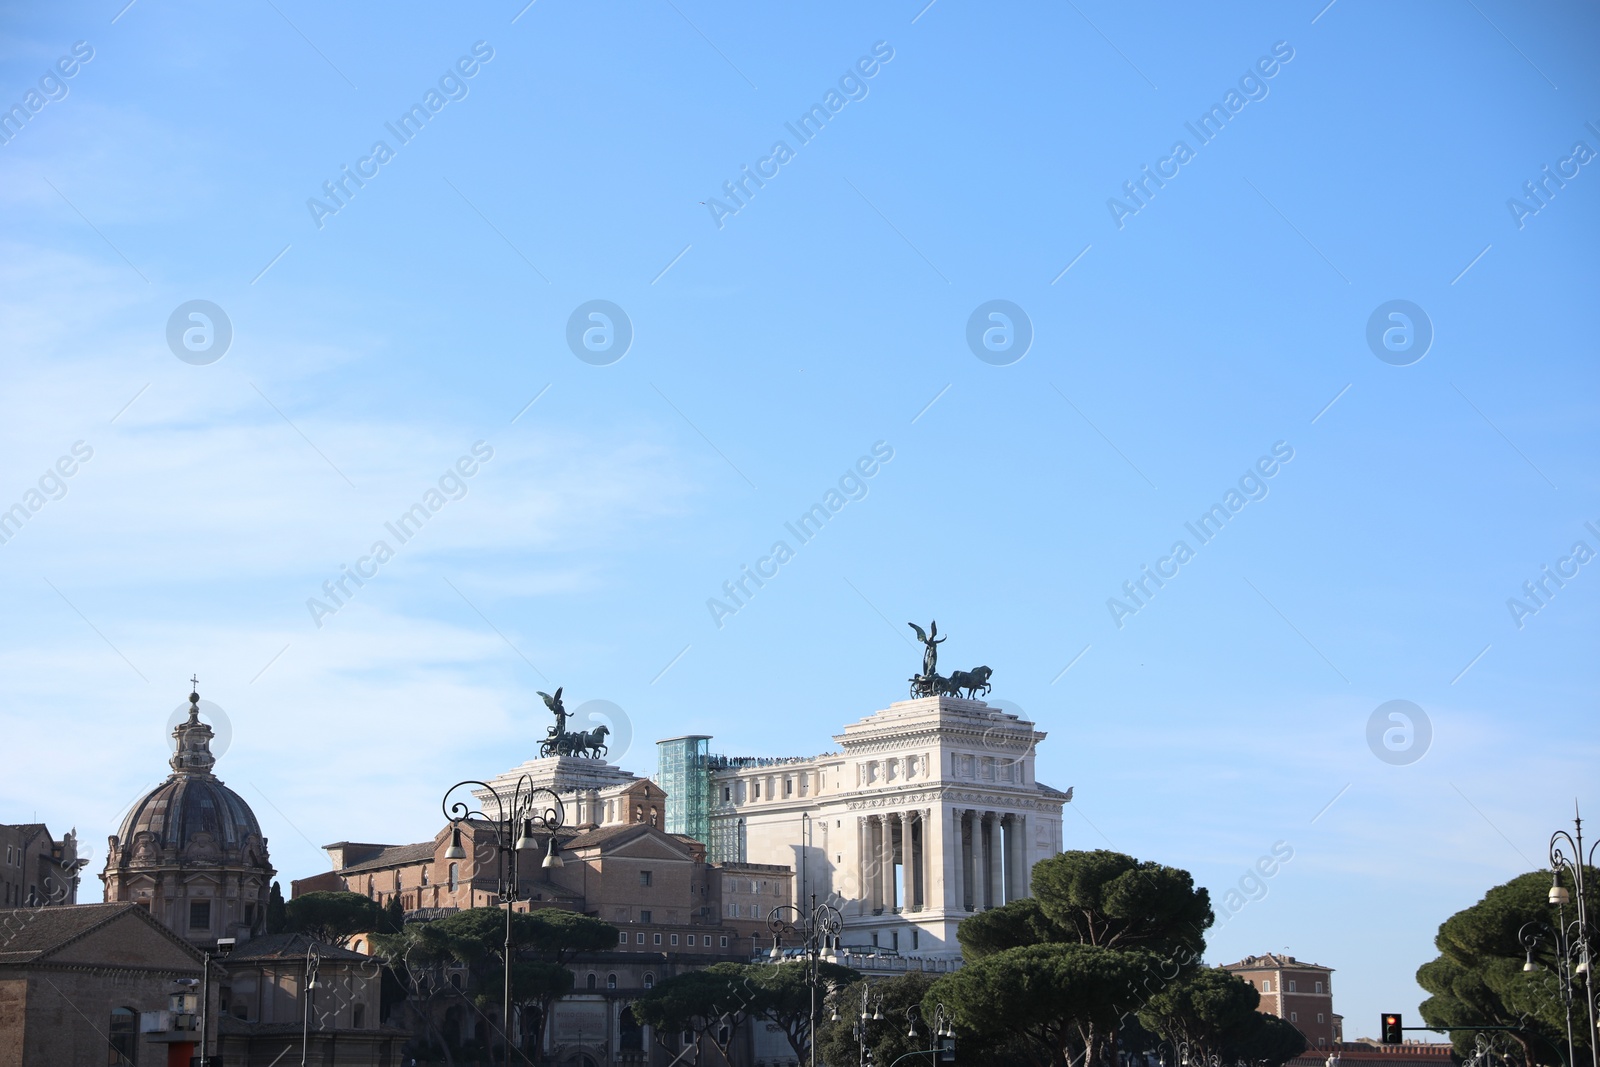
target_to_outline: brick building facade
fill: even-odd
[[[213,966],[210,983],[203,983],[204,967],[202,953],[152,918],[144,908],[130,902],[0,911],[0,1067],[58,1067],[69,1064],[187,1065],[197,1050],[198,1033],[194,1029],[141,1032],[141,1018],[169,1016],[175,992],[207,990],[214,1019],[221,973]]]
[[[1331,985],[1332,968],[1297,960],[1292,956],[1268,953],[1223,966],[1226,970],[1250,982],[1260,994],[1259,1010],[1283,1018],[1300,1030],[1307,1040],[1309,1054],[1320,1050],[1324,1053],[1343,1042],[1342,1017],[1333,1012]]]
[[[0,867],[0,907],[30,907],[76,903],[81,869],[88,861],[79,858],[75,829],[66,833],[60,841],[55,841],[43,823],[0,824],[0,846],[3,850],[4,862]]]

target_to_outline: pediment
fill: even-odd
[[[646,832],[637,837],[626,840],[610,848],[602,848],[602,855],[606,857],[619,857],[645,859],[669,859],[687,861],[693,859],[688,849],[672,838],[650,832]]]

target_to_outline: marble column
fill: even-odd
[[[897,813],[900,832],[900,842],[901,898],[897,902],[902,912],[909,912],[916,903],[915,868],[913,861],[914,842],[912,828],[912,813],[909,809]]]
[[[871,909],[871,887],[868,876],[870,867],[869,836],[869,819],[865,816],[857,816],[856,876],[854,890],[861,902],[860,906],[864,911]]]
[[[998,849],[999,825],[996,813],[986,811],[982,817],[984,832],[984,872],[985,906],[989,908],[997,906],[1000,894],[997,890],[999,864]]]
[[[964,907],[964,865],[963,810],[953,807],[950,811],[950,838],[945,848],[946,886],[946,910],[961,911]]]
[[[880,833],[880,900],[885,913],[890,913],[896,904],[896,897],[894,877],[894,858],[895,852],[892,814],[886,813],[879,817]]]
[[[967,815],[970,834],[970,845],[969,860],[970,882],[968,897],[973,911],[983,910],[983,895],[985,882],[983,872],[983,847],[981,813],[976,809],[969,809]]]
[[[1003,843],[1001,868],[1002,876],[1002,903],[1008,903],[1017,898],[1016,885],[1016,816],[1012,813],[1004,813],[1000,819]]]
[[[866,861],[864,867],[864,874],[867,880],[867,906],[869,910],[875,911],[882,907],[881,846],[881,816],[869,815],[866,819]]]
[[[989,838],[990,842],[989,861],[989,899],[994,902],[994,908],[1005,903],[1005,835],[998,811],[989,814]]]
[[[1013,813],[1012,818],[1012,827],[1015,838],[1015,846],[1013,852],[1015,879],[1014,899],[1027,898],[1031,893],[1031,868],[1029,861],[1028,819],[1024,813]]]

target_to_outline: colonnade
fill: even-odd
[[[1021,813],[999,812],[977,809],[952,808],[951,813],[951,879],[949,899],[953,908],[975,911],[999,906],[1028,895],[1029,866],[1026,845],[1027,817]]]
[[[858,819],[859,892],[864,910],[874,914],[918,911],[942,906],[945,910],[977,911],[995,907],[1029,895],[1028,817],[1022,813],[966,808],[946,808],[937,822],[932,809],[921,808],[864,815]]]
[[[919,911],[927,905],[929,881],[928,870],[928,830],[930,813],[927,808],[862,816],[860,820],[860,868],[858,882],[866,908],[874,913],[886,912]],[[901,867],[901,878],[896,880],[896,864]]]

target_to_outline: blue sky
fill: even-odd
[[[257,808],[284,880],[324,870],[328,840],[418,840],[437,829],[443,789],[527,759],[545,726],[539,688],[624,708],[628,768],[653,772],[655,738],[704,731],[727,753],[814,754],[846,723],[898,699],[920,660],[904,622],[940,620],[945,665],[994,667],[995,694],[1040,723],[1039,776],[1074,791],[1066,847],[1116,849],[1188,868],[1219,897],[1279,841],[1295,857],[1210,938],[1213,962],[1282,948],[1332,967],[1348,1037],[1374,1033],[1379,1010],[1414,1011],[1437,922],[1545,857],[1547,835],[1594,794],[1597,574],[1572,549],[1600,551],[1594,314],[1600,104],[1592,7],[1468,3],[1232,5],[1227,12],[1112,5],[807,5],[778,10],[684,2],[336,10],[285,0],[232,7],[118,2],[8,7],[0,40],[0,104],[21,107],[1,146],[0,505],[28,512],[0,549],[5,815],[80,829],[97,870],[122,808],[164,773],[166,723],[195,671],[233,733],[218,772]],[[1431,736],[1420,760],[1385,762],[1368,746],[1368,720],[1391,699],[1422,708]],[[581,360],[566,340],[573,312],[598,299],[622,309],[632,343]],[[981,359],[967,341],[969,317],[995,299],[1022,309],[1032,344]],[[1432,341],[1379,359],[1368,320],[1397,299],[1421,311]],[[335,606],[322,591],[382,539],[394,553]],[[806,544],[784,530],[842,480],[850,496]],[[739,605],[722,592],[782,540],[793,554]],[[385,528],[443,481],[438,510],[402,545]],[[1185,529],[1244,480],[1238,511],[1205,543]],[[1570,574],[1534,612],[1507,608],[1547,566]],[[179,308],[199,299],[222,309],[232,339],[211,333]],[[1173,575],[1136,604],[1122,592],[1148,565]],[[745,168],[769,175],[737,203],[724,190]],[[804,141],[788,128],[820,103],[828,122]],[[1216,105],[1227,120],[1205,143],[1188,128]],[[404,141],[389,129],[416,103],[428,119]]]

